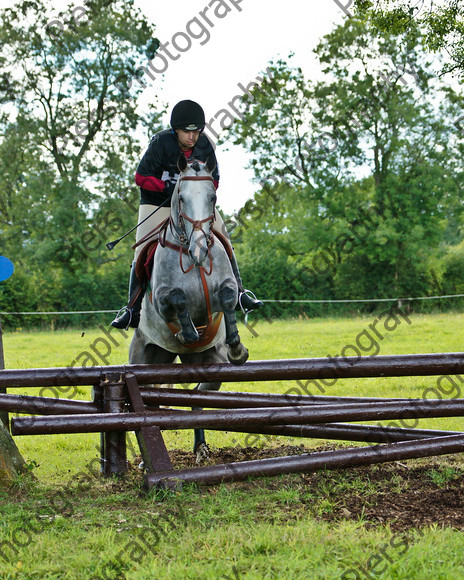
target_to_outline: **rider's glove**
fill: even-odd
[[[166,180],[165,183],[164,189],[163,191],[171,196],[173,194],[176,184],[176,182],[170,180]]]

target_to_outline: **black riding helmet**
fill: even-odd
[[[175,105],[172,111],[170,124],[173,129],[180,129],[188,131],[203,130],[205,126],[205,115],[203,109],[198,103],[190,100],[183,100]]]

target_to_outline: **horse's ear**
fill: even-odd
[[[212,173],[216,167],[216,160],[214,156],[215,155],[211,155],[207,158],[205,166],[206,170],[210,173]]]
[[[184,154],[182,153],[181,152],[178,158],[177,163],[180,172],[184,172],[187,168],[188,164],[187,160]]]

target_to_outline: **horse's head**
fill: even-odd
[[[205,164],[195,160],[189,163],[182,153],[178,161],[180,173],[178,184],[173,194],[171,212],[175,227],[180,234],[183,244],[187,245],[190,258],[196,266],[202,266],[208,255],[208,245],[210,238],[210,232],[215,216],[216,193],[212,173],[216,165],[214,157],[209,157]]]

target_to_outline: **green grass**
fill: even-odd
[[[462,559],[464,535],[450,528],[428,528],[402,536],[383,525],[368,530],[360,513],[358,521],[325,522],[324,517],[333,513],[344,493],[357,494],[364,498],[382,492],[382,486],[357,477],[345,477],[344,472],[320,474],[316,488],[301,485],[300,475],[198,489],[189,485],[181,493],[141,495],[139,474],[134,470],[124,482],[99,480],[95,475],[98,471],[98,434],[16,437],[16,441],[26,460],[40,465],[34,470],[38,483],[22,478],[0,495],[0,579],[66,578],[189,579],[340,578],[373,577],[386,578],[464,578]],[[242,340],[250,350],[250,360],[336,356],[375,321],[376,316],[353,319],[326,319],[258,322],[252,332],[241,325]],[[125,364],[129,341],[113,330],[112,335],[118,343],[107,354],[102,330],[84,328],[70,331],[4,333],[6,368],[27,368],[71,365],[73,361],[91,366],[93,358],[101,365],[100,351],[107,364]],[[379,321],[376,327],[382,335],[379,354],[394,354],[462,351],[462,314],[410,315],[410,325],[403,318],[394,330],[386,330]],[[330,395],[417,397],[437,385],[437,377],[340,380],[325,390]],[[301,440],[282,438],[275,442],[240,434],[207,432],[208,441],[213,448],[253,445],[301,444]],[[269,381],[225,384],[222,389],[284,393],[297,386],[295,382]],[[429,479],[442,489],[461,475],[462,460],[457,455],[449,466],[443,458],[443,469],[431,469]],[[167,448],[191,449],[192,434],[186,430],[166,433]],[[428,428],[461,429],[461,419],[446,418],[423,421],[419,425]],[[90,399],[90,388],[63,391],[60,396]],[[41,389],[24,389],[10,392],[38,393]],[[377,349],[365,342],[366,356]],[[401,494],[402,482],[398,481],[395,488]],[[13,541],[14,548],[8,547],[4,542]],[[321,440],[307,444],[321,445]],[[8,561],[1,557],[2,548]]]

